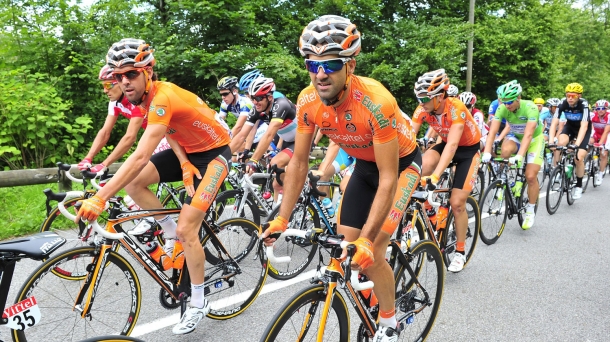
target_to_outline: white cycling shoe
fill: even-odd
[[[399,334],[397,330],[393,328],[384,326],[379,326],[373,338],[373,342],[397,342],[398,340]]]
[[[182,316],[180,322],[173,327],[172,332],[177,335],[186,334],[192,332],[196,327],[199,322],[208,314],[210,310],[210,306],[206,298],[205,300],[203,308],[192,307],[188,307]]]

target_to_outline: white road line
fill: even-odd
[[[135,337],[139,337],[164,328],[177,324],[180,320],[180,314],[176,313],[153,321],[148,323],[141,324],[137,324],[130,336]],[[256,300],[260,300],[260,296],[309,279],[315,275],[316,270],[311,270],[300,275],[292,279],[284,281],[280,281],[265,285],[262,290],[259,296]],[[244,292],[221,300],[210,303],[216,309],[231,305],[247,296],[251,292]]]

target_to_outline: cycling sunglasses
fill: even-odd
[[[312,73],[318,73],[320,68],[322,68],[325,74],[330,74],[341,70],[346,63],[352,59],[350,58],[334,58],[336,59],[321,60],[317,60],[305,59],[305,65],[307,70]]]
[[[506,105],[510,105],[514,103],[517,100],[515,99],[511,100],[500,100],[502,104]]]
[[[436,96],[427,97],[429,96],[421,97],[416,97],[417,100],[419,104],[422,104],[430,102],[435,97],[439,95],[434,95]]]
[[[103,82],[102,84],[104,89],[109,90],[110,90],[118,83],[116,82]]]
[[[223,92],[219,94],[221,95],[219,96],[224,97],[228,96],[232,93],[228,92]]]
[[[267,95],[264,95],[260,96],[251,96],[251,99],[252,101],[261,102],[262,100],[267,98]]]
[[[577,93],[566,93],[566,98],[578,98],[579,96],[579,94]]]
[[[118,82],[122,82],[122,81],[124,77],[131,81],[135,79],[141,74],[144,69],[136,69],[121,73],[113,72],[114,79]]]
[[[608,109],[604,107],[596,107],[595,110],[599,111]]]

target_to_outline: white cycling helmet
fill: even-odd
[[[458,95],[459,91],[458,87],[452,84],[450,84],[448,89],[447,91],[447,95],[451,97],[456,97]]]
[[[254,97],[255,96],[263,96],[268,94],[274,91],[275,87],[274,80],[271,78],[261,77],[252,81],[248,90],[249,95]]]
[[[448,90],[450,84],[449,79],[444,69],[439,69],[434,71],[428,72],[419,77],[415,84],[414,89],[415,95],[419,97],[426,96],[435,96],[442,93],[444,91]]]
[[[462,92],[459,96],[460,101],[461,101],[467,106],[474,106],[477,100],[476,95],[471,92]]]

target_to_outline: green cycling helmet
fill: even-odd
[[[520,94],[521,94],[522,90],[522,88],[520,84],[515,80],[513,80],[499,87],[497,92],[500,99],[505,100],[509,100],[509,101],[517,99]]]

